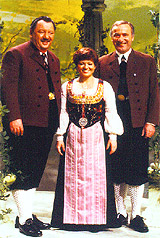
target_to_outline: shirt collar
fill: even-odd
[[[119,64],[121,63],[121,59],[123,55],[124,55],[124,56],[126,60],[127,63],[128,59],[128,58],[132,50],[131,47],[126,53],[122,54],[120,54],[117,50],[116,52],[118,56],[118,60]]]
[[[48,56],[47,51],[44,53],[40,52],[40,56],[41,55],[45,54],[45,59],[44,59],[47,65],[48,65]]]
[[[40,52],[40,55],[46,54],[44,55],[48,56],[47,51],[44,53]]]

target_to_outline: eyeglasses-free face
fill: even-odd
[[[115,26],[113,27],[111,37],[113,44],[118,52],[122,54],[126,53],[131,47],[132,43],[134,39],[134,35],[132,35],[131,27],[127,24],[122,24],[118,26]]]
[[[88,78],[93,75],[94,72],[96,67],[93,61],[91,60],[82,60],[78,62],[77,69],[79,73],[81,79],[82,78]]]
[[[39,51],[43,52],[43,53],[47,51],[51,44],[54,38],[54,34],[55,32],[54,27],[52,23],[53,22],[45,22],[44,20],[40,20],[39,22],[38,20],[36,27],[33,32],[30,36],[31,40],[35,46],[36,46]]]

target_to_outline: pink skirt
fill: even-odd
[[[81,129],[72,123],[70,125],[66,143],[65,164],[65,175],[64,198],[64,213],[63,222],[69,224],[106,224],[107,216],[106,218],[107,204],[106,171],[105,152],[105,148],[103,131],[100,122],[98,122],[92,126],[85,129]]]

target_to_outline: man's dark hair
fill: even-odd
[[[38,21],[42,20],[46,22],[52,22],[53,26],[54,26],[54,30],[56,30],[56,28],[55,24],[51,18],[47,16],[41,16],[33,20],[30,26],[30,33],[31,35],[34,31],[34,30],[36,27]]]
[[[120,21],[116,21],[112,26],[110,32],[110,36],[112,36],[112,31],[114,26],[118,26],[124,24],[126,24],[130,26],[132,35],[134,36],[134,28],[133,24],[127,21],[121,20]]]

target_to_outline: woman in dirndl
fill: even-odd
[[[98,57],[95,51],[89,48],[82,48],[74,53],[73,60],[80,76],[72,80],[65,82],[62,86],[60,125],[57,131],[57,150],[61,156],[53,210],[51,223],[51,227],[69,230],[86,230],[94,232],[104,230],[107,226],[108,215],[107,212],[107,198],[109,194],[107,194],[106,153],[106,148],[110,154],[114,153],[117,147],[117,135],[123,134],[123,127],[122,122],[117,112],[114,93],[110,84],[92,76],[98,63]],[[106,147],[104,136],[105,133],[109,134]],[[114,194],[112,194],[112,200],[114,200]]]

